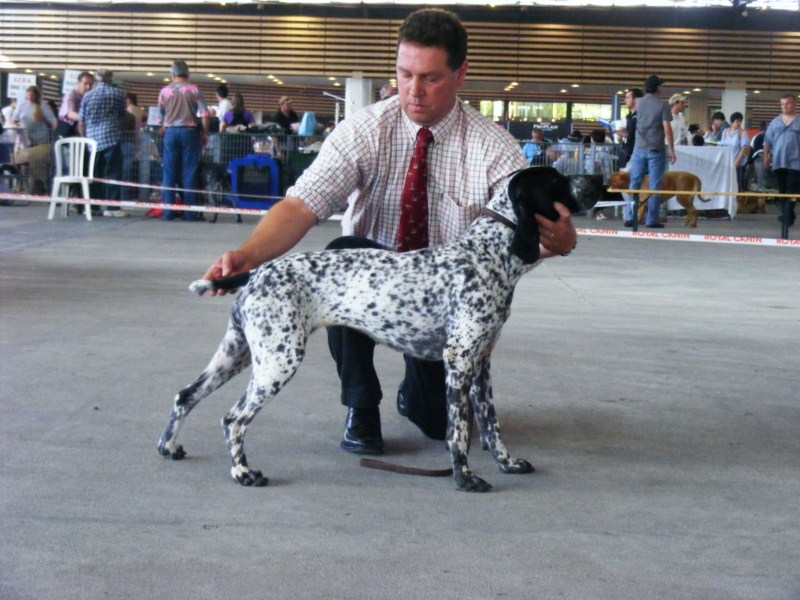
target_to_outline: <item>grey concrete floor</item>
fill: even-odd
[[[168,223],[140,218],[46,221],[46,206],[0,207],[2,320],[0,430],[0,596],[4,600],[127,599],[565,599],[800,599],[800,386],[800,249],[585,237],[572,257],[547,261],[523,279],[493,361],[496,402],[507,445],[538,468],[532,476],[501,475],[485,452],[472,450],[471,467],[495,487],[488,495],[457,493],[450,478],[430,479],[366,470],[338,447],[345,414],[323,334],[311,337],[306,363],[289,386],[257,416],[246,437],[249,461],[272,479],[267,488],[247,489],[233,483],[219,420],[246,388],[243,375],[203,402],[189,418],[179,437],[190,455],[182,463],[162,459],[154,448],[171,408],[172,396],[201,371],[225,329],[231,298],[195,298],[185,289],[219,254],[242,240],[255,222]],[[389,460],[433,469],[449,466],[443,443],[428,440],[394,410],[393,394],[401,374],[401,357],[381,348],[376,356],[386,395],[382,413]],[[733,221],[701,220],[698,232],[776,237],[775,208],[770,215],[743,215]],[[299,249],[319,249],[339,232],[338,223],[316,227]],[[666,231],[685,231],[674,218]]]

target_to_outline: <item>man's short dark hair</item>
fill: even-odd
[[[90,78],[94,79],[94,75],[91,73],[87,71],[82,71],[78,76],[76,80],[76,81],[80,82],[81,81],[86,77],[90,77]]]
[[[641,88],[631,88],[627,91],[631,92],[634,98],[641,98],[645,95],[644,94]]]
[[[401,26],[398,33],[398,46],[402,43],[410,43],[425,47],[436,47],[444,49],[448,55],[447,65],[454,71],[461,67],[466,60],[468,41],[467,32],[460,20],[453,12],[444,9],[433,8],[417,10],[409,15]]]
[[[228,97],[229,93],[229,89],[227,85],[225,84],[221,84],[217,86],[216,92],[219,97],[223,98],[223,99]]]
[[[724,113],[720,111],[717,111],[712,114],[711,118],[712,122],[714,120],[720,120],[725,121],[725,117]]]

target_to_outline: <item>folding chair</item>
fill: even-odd
[[[78,137],[71,137],[59,140],[55,143],[54,148],[56,163],[56,174],[53,178],[52,191],[48,219],[53,220],[57,204],[61,204],[61,217],[67,217],[68,203],[64,202],[66,196],[60,196],[62,184],[81,184],[82,196],[88,201],[90,197],[89,184],[94,175],[94,167],[97,148],[97,141],[88,138]],[[90,203],[86,202],[84,213],[88,221],[92,220]],[[84,169],[88,158],[88,169]],[[88,174],[84,175],[85,170]],[[89,152],[87,157],[87,148]]]

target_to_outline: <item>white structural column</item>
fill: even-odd
[[[359,110],[365,107],[373,102],[373,85],[372,80],[363,78],[361,72],[354,72],[352,77],[346,79],[345,102],[345,118],[349,117]]]
[[[735,112],[739,112],[743,114],[746,120],[748,116],[746,112],[746,82],[742,81],[726,81],[721,100],[721,109],[725,116],[727,121],[730,122],[730,115]]]

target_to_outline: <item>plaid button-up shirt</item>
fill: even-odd
[[[79,113],[80,119],[86,126],[86,137],[97,140],[99,152],[111,147],[121,142],[121,131],[119,125],[120,119],[126,112],[124,93],[118,89],[101,81],[85,94],[81,103]]]
[[[319,155],[285,195],[303,200],[321,221],[351,205],[350,221],[345,226],[345,233],[369,238],[387,248],[395,249],[399,222],[402,191],[419,126],[408,119],[400,108],[399,96],[367,107],[339,124],[324,142]],[[528,165],[518,143],[508,132],[467,105],[457,102],[442,122],[431,128],[435,140],[428,150],[429,244],[434,245],[445,243],[461,235],[492,196],[500,190],[509,174]]]

